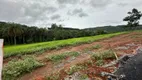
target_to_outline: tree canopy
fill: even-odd
[[[31,26],[23,25],[15,23],[0,22],[0,38],[3,38],[4,40],[5,45],[24,44],[40,42],[51,41],[55,40],[59,40],[73,38],[82,37],[98,35],[103,34],[117,32],[128,30],[126,27],[124,30],[124,26],[126,25],[113,26],[109,26],[99,27],[91,28],[81,29],[73,28],[63,27],[62,25],[52,24],[50,28],[39,28],[35,26]],[[138,26],[140,27],[137,27],[137,29],[142,29],[142,26]]]
[[[139,25],[139,21],[142,16],[142,13],[136,9],[134,7],[131,12],[128,12],[128,16],[123,19],[123,21],[127,21],[128,22],[127,26],[130,27],[137,27]]]

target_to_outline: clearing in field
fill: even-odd
[[[106,72],[112,72],[119,66],[115,65],[114,65],[110,67],[105,67],[106,64],[108,64],[117,59],[116,54],[119,57],[125,54],[133,54],[136,48],[142,45],[142,31],[135,31],[131,32],[127,32],[119,33],[108,34],[91,37],[78,38],[65,40],[48,42],[42,43],[33,44],[25,45],[12,46],[8,46],[4,48],[5,52],[4,66],[3,73],[3,80],[14,80],[18,79],[23,80],[70,80],[71,78],[75,80],[104,80],[107,78],[101,76],[101,72],[105,71]]]

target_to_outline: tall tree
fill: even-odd
[[[142,13],[136,9],[134,7],[131,12],[128,12],[128,16],[123,19],[123,21],[127,21],[128,22],[127,26],[131,28],[133,27],[137,27],[139,25],[139,21],[142,16]]]
[[[16,46],[17,41],[16,37],[17,39],[17,36],[20,36],[23,32],[23,31],[19,24],[13,24],[15,23],[9,25],[11,26],[8,28],[8,35],[14,38],[14,43]]]

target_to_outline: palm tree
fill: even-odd
[[[8,35],[12,37],[13,37],[14,41],[15,46],[17,43],[16,37],[21,35],[23,32],[23,31],[20,25],[19,24],[15,24],[14,23],[10,24],[10,27],[8,29]]]

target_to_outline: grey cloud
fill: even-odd
[[[84,17],[88,16],[88,14],[84,12],[82,8],[78,9],[74,9],[73,11],[68,11],[68,13],[67,14],[72,16],[76,15],[80,17]]]
[[[23,15],[23,8],[21,7],[25,6],[21,3],[17,4],[16,2],[12,1],[4,0],[0,0],[0,19],[3,20],[9,21],[13,21],[18,18],[18,17]]]
[[[75,15],[83,12],[82,8],[78,9],[74,9],[73,11],[68,11],[68,13],[66,14],[71,15]]]
[[[60,19],[61,16],[58,14],[51,16],[51,20],[55,20]]]
[[[52,13],[54,13],[58,11],[58,10],[59,9],[54,6],[50,6],[50,5],[48,6],[44,4],[44,2],[37,3],[36,1],[29,2],[27,1],[21,1],[23,0],[16,1],[4,0],[0,0],[0,20],[4,20],[14,22],[18,22],[27,24],[31,24],[37,21],[42,20],[48,20],[48,15],[52,15]]]
[[[46,8],[48,12],[49,13],[53,13],[58,11],[58,8],[51,6],[50,6]]]
[[[74,4],[78,3],[79,0],[58,0],[56,1],[60,4]]]
[[[89,15],[87,13],[83,13],[83,12],[79,14],[79,17],[85,17]]]
[[[116,5],[123,7],[128,6],[128,4],[126,3],[119,3]]]
[[[83,12],[82,8],[78,9],[76,9],[72,12],[73,16],[75,14],[79,14],[77,13]]]
[[[37,18],[44,14],[44,16],[48,14],[55,13],[58,9],[56,7],[50,6],[43,6],[39,4],[35,4],[37,3],[33,4],[27,7],[25,7],[25,15],[26,15],[30,16],[34,18],[34,17],[38,17]]]
[[[111,4],[112,1],[110,0],[91,0],[90,3],[93,7],[98,8],[106,7],[107,5]]]

